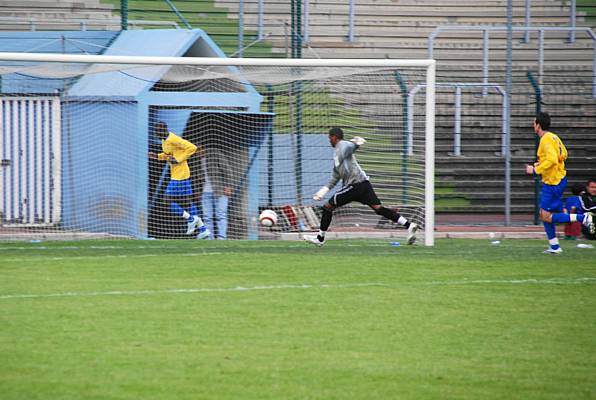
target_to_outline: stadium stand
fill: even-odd
[[[4,31],[17,30],[76,30],[81,28],[86,29],[116,29],[120,25],[119,18],[112,14],[113,7],[96,0],[61,0],[55,1],[33,0],[20,0],[19,2],[3,0],[0,3],[0,29]]]
[[[348,0],[310,0],[307,30],[303,31],[305,38],[303,56],[327,58],[427,58],[430,37],[439,26],[448,25],[503,25],[506,21],[506,1],[502,0],[365,0],[355,2],[354,27],[350,36]],[[454,102],[452,89],[437,92],[437,175],[445,190],[438,189],[438,210],[458,212],[502,212],[504,205],[504,162],[501,156],[501,97],[492,93],[484,98],[477,90],[464,92],[462,98],[462,156],[453,157]],[[596,123],[596,102],[591,94],[594,56],[594,40],[584,33],[576,32],[574,43],[568,43],[569,32],[546,32],[544,40],[544,68],[541,87],[542,109],[553,114],[553,130],[559,133],[570,149],[569,171],[570,183],[584,182],[596,164],[596,145],[593,140]],[[535,141],[530,122],[536,110],[536,90],[528,76],[538,79],[538,47],[537,32],[532,33],[528,44],[523,41],[524,33],[515,32],[513,46],[514,65],[511,122],[512,152],[512,212],[528,213],[533,209],[534,190],[521,169],[525,163],[533,161]],[[478,82],[482,80],[482,32],[453,31],[436,34],[433,56],[438,62],[438,81]],[[27,0],[16,6],[12,1],[0,0],[0,18],[35,19],[37,30],[58,28],[41,25],[42,20],[109,20],[117,14],[118,0],[57,1]],[[175,1],[180,12],[199,28],[204,28],[229,56],[234,52],[237,39],[238,2],[230,0],[210,1]],[[265,2],[262,24],[268,49],[245,53],[245,56],[287,55],[290,6],[288,1],[275,0]],[[569,27],[569,2],[560,0],[533,0],[531,11],[531,26]],[[489,70],[490,80],[504,84],[506,33],[490,33]],[[137,2],[129,0],[130,16],[174,22],[178,19],[167,8],[162,0]],[[254,39],[259,25],[257,0],[244,1],[244,21],[247,45]],[[514,0],[514,25],[524,26],[524,0]],[[15,28],[1,20],[2,30],[29,29],[22,22]],[[579,11],[576,26],[591,26]]]
[[[428,56],[429,38],[440,25],[497,26],[506,24],[506,0],[464,0],[456,2],[443,0],[366,0],[356,2],[353,41],[349,41],[348,2],[340,0],[309,1],[307,43],[303,53],[304,57],[343,58],[424,58]],[[456,212],[504,212],[504,161],[500,154],[501,145],[500,96],[480,97],[478,91],[462,95],[462,157],[453,157],[454,101],[451,91],[437,91],[437,175],[446,190],[437,189],[438,210]],[[555,123],[553,130],[559,133],[570,149],[569,174],[571,182],[582,182],[592,173],[596,162],[596,147],[592,139],[596,123],[596,102],[590,95],[594,60],[594,40],[585,33],[576,32],[574,43],[568,43],[569,33],[564,30],[544,33],[544,72],[542,90],[542,109],[551,113]],[[524,33],[515,31],[513,46],[514,67],[511,122],[512,152],[512,212],[531,212],[534,206],[534,189],[522,170],[525,163],[532,162],[535,156],[535,138],[530,124],[536,109],[536,96],[527,73],[538,74],[538,32],[532,32],[528,44],[523,41]],[[438,81],[482,82],[482,32],[451,31],[438,34],[435,39],[433,56],[438,62]],[[569,27],[570,3],[557,0],[540,0],[531,2],[531,26],[551,27]],[[283,27],[279,23],[289,12],[287,2],[279,1],[275,3],[267,2],[264,24],[275,49],[282,50],[285,43]],[[490,33],[488,58],[491,81],[504,82],[506,47],[505,32]],[[254,28],[257,24],[257,1],[245,3],[244,23]],[[524,1],[514,1],[514,25],[523,26],[525,19]],[[237,1],[217,0],[216,4],[237,12]],[[590,26],[579,11],[576,26]]]

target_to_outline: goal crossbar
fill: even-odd
[[[288,67],[412,67],[427,68],[435,65],[435,60],[427,59],[319,59],[290,59],[268,58],[229,58],[207,57],[181,57],[159,56],[124,56],[102,55],[61,54],[45,53],[28,53],[0,52],[0,61],[54,62],[84,63],[119,64],[148,65],[197,65],[220,66],[265,66]]]

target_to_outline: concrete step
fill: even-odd
[[[363,15],[377,15],[381,16],[412,13],[423,15],[436,15],[440,17],[447,15],[482,15],[488,13],[496,15],[502,18],[506,18],[507,6],[499,3],[493,3],[482,1],[473,4],[462,2],[444,2],[436,1],[430,4],[408,3],[402,4],[360,1],[355,3],[354,13],[356,17]],[[339,3],[310,1],[308,9],[310,15],[327,14],[347,15],[349,11],[349,4],[345,0]],[[544,15],[569,16],[570,7],[562,7],[555,4],[539,4],[532,1],[531,15],[539,17]],[[291,5],[287,2],[273,2],[267,1],[263,8],[266,14],[282,14],[290,11]],[[216,3],[217,7],[226,8],[232,13],[238,13],[238,2],[225,2],[217,0]],[[243,11],[247,14],[257,13],[259,9],[258,2],[245,1]],[[513,17],[522,19],[526,13],[524,5],[513,7]],[[179,8],[185,8],[181,4]],[[302,6],[303,12],[306,7]]]
[[[466,159],[473,157],[492,158],[490,157],[500,156],[501,152],[501,143],[481,145],[468,143],[463,137],[460,149],[460,156],[453,156],[454,152],[454,142],[442,144],[436,143],[436,149],[437,157],[450,157],[451,162],[473,162]],[[572,163],[577,165],[584,163],[584,159],[588,158],[596,152],[596,146],[586,147],[579,144],[575,146],[569,145],[567,148],[571,158],[577,160]],[[523,157],[527,163],[536,158],[536,153],[535,146],[530,144],[527,146],[512,146],[511,154],[516,157]],[[590,168],[590,165],[585,166]]]
[[[439,162],[444,162],[449,164],[454,167],[461,165],[474,164],[480,164],[490,168],[502,166],[504,161],[502,157],[498,156],[489,157],[473,156],[453,157],[437,156],[436,161]],[[512,156],[511,160],[512,164],[524,165],[529,161],[523,157]],[[594,162],[596,166],[596,155],[593,155],[576,160],[577,163],[590,163]]]
[[[480,2],[476,0],[458,0],[456,4],[450,0],[359,0],[358,3],[364,6],[373,5],[417,6],[420,7],[435,7],[439,5],[445,7],[454,6],[452,7],[468,6],[472,7],[491,6],[495,6],[506,7],[508,3],[507,0],[483,0]],[[532,0],[532,7],[543,7],[566,8],[563,2],[559,0]],[[310,5],[316,5],[347,4],[345,0],[310,0]],[[227,7],[238,7],[238,0],[215,0],[216,6]],[[271,5],[288,4],[287,0],[267,0],[266,5]],[[512,0],[513,7],[518,8],[523,8],[525,4],[525,0]],[[258,0],[245,0],[245,7],[258,6]]]
[[[108,30],[111,31],[120,29],[121,23],[119,19],[108,18],[102,19],[88,19],[82,19],[55,21],[34,21],[33,24],[23,21],[18,24],[11,24],[0,21],[0,30],[5,31],[29,31],[33,30],[40,31],[69,31],[73,30],[102,31]]]
[[[464,198],[473,201],[482,201],[485,205],[495,204],[499,204],[505,199],[504,186],[496,188],[494,192],[489,189],[483,192],[469,192],[464,195],[452,194],[437,194],[435,198],[445,199],[454,198]],[[520,202],[525,202],[530,203],[534,196],[533,187],[531,184],[525,186],[529,189],[520,193],[517,189],[511,192],[511,199]]]
[[[406,51],[410,54],[420,55],[428,58],[428,41],[400,39],[390,40],[381,39],[370,42],[346,42],[339,37],[329,37],[325,40],[312,40],[303,46],[315,49],[325,48],[332,52],[337,50],[344,51],[351,48],[361,52],[372,54],[390,51],[396,55]],[[439,61],[454,59],[477,59],[482,62],[482,42],[473,40],[467,41],[440,42],[433,46],[434,51],[433,56]],[[561,42],[544,48],[544,57],[545,61],[576,58],[588,59],[593,61],[593,44],[583,41],[579,41],[571,45]],[[520,46],[513,49],[513,60],[538,60],[537,48]],[[491,65],[496,61],[506,60],[505,47],[503,42],[503,46],[492,44],[488,55]],[[285,42],[272,38],[270,41],[274,47],[285,46]],[[391,58],[399,58],[395,56]]]
[[[438,213],[461,214],[504,214],[504,205],[487,205],[482,207],[464,206],[445,206],[438,210]],[[533,214],[533,203],[524,202],[523,204],[511,204],[510,210],[512,214]],[[479,215],[479,221],[482,222],[482,217]]]
[[[429,8],[458,8],[467,7],[471,8],[494,7],[498,7],[503,8],[507,7],[507,0],[502,0],[498,1],[488,0],[477,1],[471,0],[460,0],[456,2],[448,0],[358,0],[357,5],[364,7],[387,6]],[[531,5],[537,8],[560,9],[569,9],[568,5],[559,0],[532,0]],[[348,6],[347,0],[309,0],[310,7]],[[238,2],[234,0],[216,0],[215,3],[220,7],[238,8]],[[267,0],[265,6],[265,10],[270,6],[289,5],[287,1],[283,0]],[[512,5],[514,9],[524,9],[525,5],[525,0],[513,0]],[[258,0],[245,0],[244,8],[256,8],[259,2]]]
[[[469,146],[479,146],[501,145],[501,139],[500,126],[497,130],[493,125],[486,128],[480,136],[471,131],[463,131],[460,136],[462,145]],[[568,149],[582,148],[589,149],[596,149],[596,143],[593,142],[594,135],[589,139],[581,139],[574,136],[571,130],[566,129],[565,133],[560,136]],[[511,142],[512,150],[531,148],[535,147],[534,137],[533,132],[529,131],[521,135],[511,134]],[[435,141],[438,146],[450,145],[453,141],[453,131],[447,131],[445,132],[437,132]],[[478,150],[481,151],[480,147]]]
[[[486,192],[491,193],[496,193],[503,192],[504,188],[504,178],[499,180],[483,180],[482,185],[478,186],[468,185],[468,193],[482,193]],[[517,192],[526,194],[526,195],[534,193],[534,188],[531,180],[513,180],[511,183],[511,188]],[[451,185],[453,184],[450,182],[448,183],[441,180],[440,184]],[[448,195],[441,194],[441,196],[446,196]],[[454,195],[458,195],[457,193]]]
[[[451,23],[445,24],[435,19],[424,19],[414,18],[410,19],[398,18],[393,19],[383,19],[359,20],[354,27],[355,38],[358,39],[362,36],[374,34],[374,29],[385,30],[404,30],[407,36],[419,36],[427,31],[426,37],[435,30],[438,25],[458,25]],[[348,25],[347,21],[309,21],[309,33],[311,34],[329,29],[333,32],[348,32]],[[270,33],[275,36],[283,36],[286,31],[285,24],[289,22],[282,18],[278,18],[270,20],[265,19],[263,23],[263,28],[265,32]],[[564,27],[568,26],[568,22],[555,22],[550,19],[533,25],[535,26],[556,27]],[[247,30],[255,30],[258,26],[258,19],[250,18],[244,21]],[[457,37],[459,31],[443,31],[436,37],[440,38],[453,36]],[[562,36],[559,31],[547,31],[545,34],[545,42],[554,37]],[[468,36],[482,38],[482,31],[468,31]],[[505,33],[497,32],[491,32],[489,39],[505,36]],[[513,37],[517,42],[523,37],[523,33],[515,31]],[[533,42],[537,41],[537,32],[532,32],[530,37]],[[580,38],[587,35],[578,31],[577,36]],[[466,31],[460,31],[459,36],[465,35]],[[396,31],[394,36],[398,37],[402,34]],[[477,25],[479,24],[465,24],[460,25]],[[487,25],[502,25],[501,23]],[[230,22],[235,26],[236,22]]]
[[[321,58],[322,53],[327,58],[352,59],[373,58],[412,59],[425,59],[429,56],[426,48],[389,47],[385,48],[366,48],[345,42],[309,44],[310,49],[305,46],[303,52],[303,58]],[[439,70],[442,66],[449,68],[459,65],[464,61],[467,67],[478,69],[482,64],[481,52],[479,51],[473,53],[461,50],[457,51],[450,50],[434,56],[438,60]],[[547,52],[546,61],[546,67],[553,70],[569,66],[568,59],[577,60],[576,65],[586,70],[593,66],[593,53],[586,51],[551,55]],[[538,64],[538,58],[535,52],[533,57],[530,51],[525,59],[516,56],[514,61],[516,68],[536,69]],[[491,65],[498,63],[504,64],[505,56],[494,54],[490,59]],[[271,42],[274,50],[280,52],[285,51],[285,46]]]
[[[331,30],[311,30],[309,40],[303,43],[303,47],[310,47],[315,49],[324,48],[347,48],[364,49],[372,54],[377,49],[397,51],[401,49],[420,49],[422,54],[428,56],[428,44],[427,35],[416,35],[410,32],[399,35],[389,32],[391,28],[384,33],[381,29],[369,34],[363,34],[358,36],[354,42],[347,41],[347,30],[337,29]],[[440,38],[433,43],[434,57],[443,57],[442,51],[465,50],[466,54],[474,51],[473,57],[481,57],[484,46],[480,38],[468,37]],[[576,36],[575,43],[567,43],[568,34],[563,34],[556,38],[549,38],[544,47],[544,57],[547,62],[553,52],[564,52],[575,51],[588,54],[593,53],[593,40]],[[523,44],[515,41],[513,48],[513,58],[519,57],[520,53],[523,57],[538,59],[538,47],[536,43]],[[489,48],[489,60],[492,61],[495,57],[502,58],[506,48],[506,39],[495,39],[490,41]],[[272,45],[279,47],[286,47],[286,38],[282,31],[278,37],[266,31],[267,39]],[[236,38],[235,34],[230,34],[230,40],[234,41]]]
[[[14,1],[8,2],[4,1],[0,1],[0,10],[25,10],[33,12],[41,11],[54,10],[56,9],[61,10],[114,10],[112,5],[89,1],[24,1],[20,0],[18,6]]]
[[[33,12],[21,10],[22,11],[8,11],[0,10],[0,17],[6,18],[7,17],[25,18],[27,19],[32,18],[39,21],[44,20],[58,21],[80,19],[95,19],[106,18],[104,19],[114,18],[110,11],[102,11],[100,10],[96,12],[90,11],[47,11]]]
[[[436,169],[436,174],[437,178],[443,181],[452,183],[456,185],[457,192],[465,194],[467,189],[470,185],[478,185],[487,180],[505,180],[505,169],[504,163],[494,171],[478,168],[464,168],[452,170],[444,170],[439,165]],[[590,173],[581,168],[569,167],[567,173],[569,177],[573,177],[574,181],[586,182],[590,177]],[[512,167],[511,174],[511,179],[517,181],[528,181],[529,176],[525,174],[524,166],[516,168]]]
[[[114,19],[112,12],[114,7],[108,4],[104,4],[97,0],[58,0],[54,1],[40,0],[21,0],[17,3],[13,1],[0,0],[0,29],[5,31],[12,30],[28,30],[33,29],[30,20],[34,22],[34,30],[65,30],[80,29],[80,20],[95,20]],[[89,22],[86,26],[90,28],[96,22]],[[106,26],[99,26],[95,28],[106,29]]]
[[[412,20],[416,18],[427,21],[432,20],[441,21],[446,24],[461,23],[478,25],[494,23],[504,24],[506,20],[506,8],[498,7],[477,8],[467,7],[448,8],[430,7],[393,7],[389,6],[361,7],[356,6],[354,16],[355,22],[386,21],[396,21],[400,18],[407,20]],[[348,20],[349,14],[349,7],[338,5],[324,8],[310,7],[308,22],[335,21]],[[539,26],[542,22],[549,23],[564,23],[569,21],[569,13],[560,13],[553,9],[532,9],[531,19],[533,26]],[[290,17],[290,6],[267,6],[265,10],[264,19],[269,21],[276,20],[286,20]],[[256,20],[258,16],[258,8],[244,8],[244,18],[248,21]],[[513,15],[513,24],[523,24],[525,20],[524,10],[516,10]],[[232,18],[237,18],[238,13],[233,11],[228,14]],[[576,15],[581,19],[585,14],[580,11]]]
[[[461,109],[462,124],[469,129],[474,128],[483,128],[489,123],[500,121],[501,117],[501,109],[502,99],[500,96],[494,103],[476,104],[462,104]],[[592,113],[596,112],[596,104],[592,103],[588,103],[580,107],[566,107],[561,111],[557,111],[557,119],[559,124],[565,122],[565,127],[571,128],[575,127],[579,128],[586,127],[583,124],[587,121],[591,124],[596,121],[596,116]],[[441,99],[435,102],[436,111],[435,116],[437,129],[444,127],[448,127],[453,124],[455,95]],[[519,127],[522,131],[528,128],[527,118],[534,114],[535,107],[530,106],[526,108],[522,106],[510,113],[511,119],[512,132],[516,132]],[[567,120],[580,117],[582,120],[577,122],[577,126]],[[560,100],[566,100],[564,97]],[[486,121],[487,117],[490,121]]]

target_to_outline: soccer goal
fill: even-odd
[[[435,67],[434,60],[249,59],[0,53],[0,194],[1,232],[13,238],[35,234],[71,237],[123,236],[141,238],[196,238],[198,230],[189,223],[195,214],[202,218],[216,239],[288,239],[318,229],[321,201],[313,201],[313,194],[329,181],[334,163],[328,132],[331,127],[341,127],[347,140],[357,135],[367,139],[355,154],[385,207],[395,209],[420,225],[424,244],[433,245],[434,215],[434,99]],[[337,209],[329,232],[332,237],[405,237],[405,230],[356,202]],[[259,223],[258,215],[267,208],[277,212],[277,224],[266,227]],[[425,96],[408,99],[409,89],[423,84]],[[342,186],[339,182],[329,195]]]

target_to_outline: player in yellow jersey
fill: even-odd
[[[193,194],[190,176],[190,171],[187,160],[192,155],[197,151],[197,146],[169,131],[167,125],[163,122],[158,122],[155,126],[155,135],[162,140],[162,152],[158,154],[153,153],[149,153],[150,158],[169,162],[170,172],[170,181],[165,192],[165,200],[170,204],[170,208],[173,213],[184,218],[187,222],[187,234],[193,234],[198,227],[198,232],[197,239],[203,239],[209,237],[210,233],[199,216],[197,208],[192,199]]]
[[[562,212],[563,208],[562,196],[567,182],[565,164],[568,154],[567,150],[560,138],[550,131],[551,120],[549,114],[542,112],[537,114],[534,123],[534,131],[540,138],[537,156],[538,161],[532,165],[526,165],[526,173],[530,175],[541,175],[542,185],[540,199],[540,215],[549,243],[549,247],[544,253],[556,254],[562,252],[556,234],[555,224],[572,222],[577,221],[581,222],[590,230],[594,229],[592,213],[578,214],[566,214]]]

